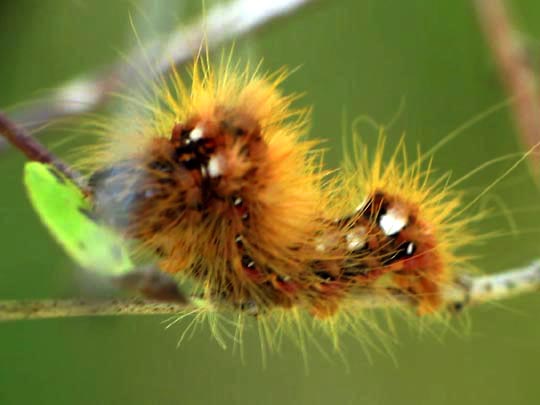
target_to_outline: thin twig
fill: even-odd
[[[6,140],[18,149],[30,160],[51,164],[77,184],[83,189],[84,187],[81,182],[81,175],[73,169],[50,151],[42,144],[8,119],[4,114],[0,112],[0,135],[4,136]]]
[[[515,101],[513,105],[515,119],[523,142],[529,149],[540,143],[540,100],[537,85],[536,75],[528,60],[526,51],[517,33],[513,27],[503,0],[475,0],[476,7],[479,18],[499,69],[503,81],[509,94]],[[540,154],[534,152],[531,156],[531,162],[536,173],[540,167]]]
[[[498,273],[468,278],[460,278],[459,282],[445,290],[445,301],[456,309],[460,309],[461,306],[469,306],[482,304],[506,299],[525,294],[536,292],[540,290],[540,261],[536,260],[529,265],[521,268],[513,269]]]
[[[210,306],[199,299],[193,299],[188,302],[166,303],[145,300],[138,298],[129,298],[101,301],[75,300],[0,301],[0,321],[14,320],[98,316],[143,315],[174,315],[205,306]],[[447,287],[443,293],[445,305],[452,310],[460,310],[466,307],[506,299],[519,295],[540,290],[540,262],[535,262],[530,265],[519,269],[514,269],[501,273],[460,280],[461,281]],[[367,293],[358,297],[358,306],[365,308],[387,308],[407,305],[409,301],[402,295],[396,292],[392,294],[373,294]]]
[[[280,18],[291,15],[303,7],[315,2],[317,0],[256,0],[237,0],[223,5],[217,6],[208,12],[204,19],[197,23],[172,33],[164,43],[156,45],[161,54],[157,67],[158,72],[162,73],[170,69],[171,64],[178,64],[190,60],[198,51],[205,37],[210,49],[244,34],[250,33]]]
[[[161,74],[169,70],[172,66],[188,62],[198,51],[205,38],[210,49],[223,43],[266,26],[271,22],[290,15],[316,0],[237,0],[217,6],[210,10],[205,17],[193,24],[179,28],[165,38],[146,45],[145,49],[138,49],[127,57],[125,61],[108,70],[85,77],[72,79],[45,98],[22,110],[15,112],[11,117],[17,122],[23,123],[32,131],[52,120],[69,117],[91,111],[106,101],[118,87],[129,82],[138,71],[142,70],[149,59],[153,61],[154,74]],[[6,147],[6,143],[0,141],[0,150]]]
[[[100,301],[76,299],[54,300],[18,301],[0,301],[0,320],[4,321],[11,320],[38,319],[95,316],[128,315],[140,315],[173,314],[182,312],[194,304],[178,303],[166,303],[158,301],[150,301],[139,298],[129,298],[127,299],[117,299]]]

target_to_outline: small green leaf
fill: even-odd
[[[37,162],[29,162],[25,164],[24,181],[34,208],[55,239],[60,243],[68,254],[83,268],[105,275],[119,275],[124,274],[132,270],[134,266],[125,248],[125,244],[122,238],[111,229],[99,223],[93,214],[91,204],[78,187],[69,179],[50,165]]]

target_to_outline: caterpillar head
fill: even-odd
[[[236,109],[228,109],[224,107],[216,106],[214,112],[205,117],[197,116],[190,118],[186,122],[177,124],[173,127],[170,141],[174,151],[174,161],[190,170],[198,171],[199,176],[206,184],[210,192],[219,197],[225,198],[230,197],[241,190],[251,178],[255,177],[259,163],[264,161],[267,150],[267,146],[262,137],[260,124],[252,117]]]

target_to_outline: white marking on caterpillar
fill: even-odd
[[[207,167],[209,176],[213,178],[220,176],[222,173],[222,160],[221,156],[217,156],[213,155],[209,160]]]
[[[400,232],[407,224],[407,217],[403,216],[401,212],[395,209],[389,209],[386,214],[382,215],[379,221],[380,226],[385,235],[390,236],[394,235]]]
[[[207,172],[207,168],[205,166],[201,166],[201,169],[200,167],[202,177],[207,177],[208,173]]]
[[[323,243],[318,243],[316,246],[316,250],[319,252],[324,252],[326,249],[326,245]]]
[[[366,228],[362,226],[354,229],[350,231],[350,232],[346,234],[347,248],[350,251],[358,250],[364,247],[366,242],[365,237],[366,232]]]
[[[236,197],[233,202],[234,206],[240,206],[243,202],[242,198],[238,197]]]
[[[190,133],[189,138],[191,141],[195,141],[195,142],[202,138],[204,135],[204,128],[200,126],[196,126]]]

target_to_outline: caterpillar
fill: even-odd
[[[100,139],[94,148],[86,148],[77,165],[87,171],[94,215],[128,239],[135,242],[135,253],[154,257],[162,271],[192,282],[197,295],[219,307],[241,314],[252,314],[262,319],[267,314],[308,313],[314,320],[331,321],[350,310],[356,296],[366,292],[396,291],[410,300],[420,316],[444,311],[441,289],[454,278],[456,269],[466,261],[459,249],[474,239],[467,229],[472,219],[456,220],[456,213],[460,205],[460,195],[444,185],[444,177],[430,181],[430,166],[422,164],[423,158],[408,164],[403,141],[387,159],[384,133],[371,160],[367,149],[357,144],[356,153],[337,174],[325,170],[320,142],[305,139],[309,118],[309,109],[295,109],[296,95],[283,95],[279,88],[288,73],[283,69],[269,75],[232,63],[230,57],[213,66],[208,57],[198,56],[190,71],[191,83],[186,84],[177,71],[153,84],[148,96],[123,97],[128,102],[145,113],[123,120],[93,122]]]

